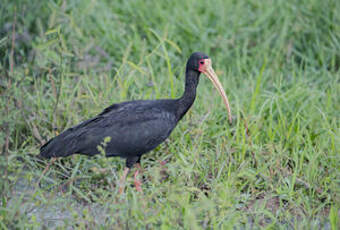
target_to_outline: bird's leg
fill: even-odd
[[[142,169],[140,162],[140,158],[139,160],[136,164],[137,169],[139,170],[142,175],[143,173],[143,167]]]
[[[139,156],[135,156],[137,157],[130,157],[126,159],[126,166],[124,170],[124,172],[120,180],[120,183],[119,194],[122,194],[124,190],[125,186],[125,181],[128,173],[131,167],[132,169],[133,165],[137,164],[137,168],[138,168],[134,175],[134,180],[135,186],[137,191],[142,192],[141,186],[141,182],[137,179],[137,177],[139,173],[139,169],[141,169],[140,165],[140,161],[141,157]]]
[[[141,157],[138,157],[138,159],[136,163],[137,170],[136,171],[134,175],[134,181],[135,187],[137,191],[142,193],[142,189],[141,186],[142,182],[137,178],[139,174],[139,171],[141,171],[141,175],[143,173],[140,163]]]
[[[138,192],[142,192],[141,183],[142,185],[141,181],[139,181],[137,177],[139,173],[139,169],[137,169],[134,175],[134,181],[135,187]]]
[[[138,170],[142,171],[142,169],[140,163],[136,163],[136,166]]]
[[[124,170],[123,174],[120,180],[119,194],[122,194],[125,188],[125,183],[126,177],[130,169],[129,169],[127,166]]]

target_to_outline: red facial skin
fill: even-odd
[[[205,68],[205,60],[207,59],[200,59],[198,63],[199,64],[199,68],[197,69],[201,72],[204,72]]]

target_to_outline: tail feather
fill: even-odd
[[[86,143],[83,141],[83,137],[91,128],[91,124],[94,125],[104,117],[96,117],[85,121],[75,126],[70,128],[63,132],[59,135],[51,139],[40,148],[40,156],[45,158],[60,157],[65,157],[71,155],[75,153],[79,153],[87,155],[93,155],[98,153],[96,146],[93,146],[93,144]],[[82,153],[85,149],[86,151]]]
[[[74,147],[75,146],[73,142],[75,141],[72,137],[72,135],[67,135],[68,130],[51,139],[42,146],[41,145],[40,152],[40,156],[45,158],[60,157],[65,157],[71,155],[77,151]]]
[[[54,140],[52,139],[50,139],[50,140],[40,147],[40,152],[39,156],[46,158],[52,157],[49,155],[51,155],[49,150],[50,148],[49,144]]]

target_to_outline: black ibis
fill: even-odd
[[[176,126],[192,105],[196,96],[196,89],[199,82],[199,78],[201,73],[205,74],[212,82],[222,97],[225,105],[227,108],[230,124],[232,120],[231,114],[227,97],[218,78],[213,69],[209,57],[203,53],[199,52],[195,52],[189,58],[186,65],[186,69],[185,90],[183,95],[177,99],[147,100],[141,100],[129,101],[111,105],[105,109],[98,115],[77,125],[66,130],[57,136],[51,139],[40,148],[40,156],[47,158],[58,157],[65,157],[74,154],[82,154],[92,156],[101,152],[98,148],[106,137],[108,141],[105,147],[105,151],[106,157],[120,156],[126,159],[126,166],[121,180],[120,193],[124,188],[123,184],[130,169],[134,164],[138,163],[138,168],[134,175],[134,182],[137,190],[141,192],[140,183],[137,178],[139,172],[141,156],[155,148],[161,143],[166,140]]]

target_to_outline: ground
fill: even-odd
[[[46,228],[161,229],[337,229],[340,222],[340,156],[340,96],[340,1],[324,0],[233,1],[229,0],[120,1],[96,0],[53,1],[3,0],[0,6],[0,145],[2,153],[0,159],[1,173],[0,229],[26,228],[41,229]],[[135,191],[131,172],[124,194],[119,195],[117,183],[123,171],[124,161],[118,158],[107,159],[102,155],[90,158],[78,155],[50,162],[40,162],[36,160],[41,144],[62,131],[101,112],[104,108],[114,103],[135,99],[177,98],[184,90],[185,61],[194,50],[208,53],[230,101],[235,123],[228,125],[226,110],[221,99],[208,79],[201,77],[195,103],[165,143],[142,158],[143,194]]]

